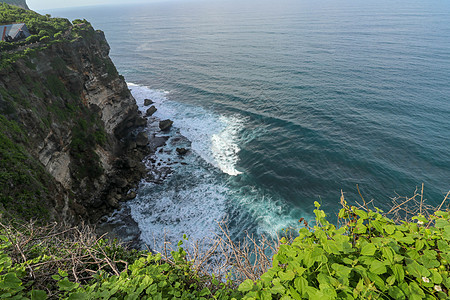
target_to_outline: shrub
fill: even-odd
[[[329,223],[319,204],[315,203],[316,225],[312,228],[305,222],[297,237],[289,242],[283,237],[278,250],[273,257],[273,266],[255,280],[246,279],[236,288],[232,280],[217,280],[213,274],[205,274],[197,271],[180,241],[175,249],[165,256],[148,252],[131,251],[107,240],[98,239],[88,227],[62,228],[56,224],[45,227],[27,225],[20,230],[0,224],[0,269],[0,297],[34,297],[39,300],[49,295],[43,289],[55,297],[76,299],[247,299],[447,299],[450,288],[450,281],[448,277],[450,253],[450,211],[438,211],[426,217],[420,214],[413,217],[411,222],[404,221],[397,223],[383,215],[380,210],[350,206],[342,199],[343,208],[339,211],[339,227]],[[202,262],[209,257],[195,257]]]
[[[1,51],[5,51],[13,49],[17,46],[13,43],[2,41],[0,41],[0,49]]]
[[[61,32],[57,32],[59,33],[54,34],[54,38],[56,39],[60,39],[62,37],[62,33]]]
[[[4,48],[0,46],[0,51],[9,50],[16,50],[16,52],[10,55],[2,55],[0,58],[0,69],[1,69],[11,66],[11,64],[24,56],[23,52],[18,49],[19,46],[36,42],[41,41],[47,44],[53,42],[62,41],[63,34],[69,31],[72,25],[67,19],[59,18],[52,18],[48,15],[44,16],[30,10],[27,10],[0,2],[0,6],[1,24],[19,23],[25,23],[27,27],[32,35],[23,41],[12,43],[8,43]]]
[[[37,35],[29,35],[31,36],[27,37],[25,41],[27,42],[25,43],[33,43],[39,41],[39,36]]]
[[[39,40],[39,41],[44,43],[50,41],[50,37],[48,36],[42,36]]]
[[[267,299],[284,297],[298,299],[308,298],[313,299],[424,299],[447,298],[450,287],[450,281],[448,277],[450,254],[450,212],[437,211],[434,215],[427,217],[420,215],[413,217],[414,222],[402,222],[398,225],[390,219],[382,215],[379,209],[372,210],[350,207],[344,202],[338,218],[344,225],[338,228],[327,221],[324,211],[320,210],[320,206],[316,201],[316,226],[301,229],[297,238],[291,243],[283,243],[273,258],[273,267],[256,281],[246,280],[239,286],[239,290],[246,293],[244,299]]]
[[[50,34],[50,32],[49,31],[44,29],[45,30],[40,30],[38,34],[39,37],[49,36]]]

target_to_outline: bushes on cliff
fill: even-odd
[[[4,3],[0,3],[0,24],[25,23],[31,34],[35,34],[40,37],[45,36],[52,36],[59,32],[65,32],[71,28],[71,23],[69,20],[62,18],[51,18],[50,15],[41,15],[33,11],[20,8],[16,6],[10,5]]]
[[[27,151],[23,145],[26,141],[26,135],[16,122],[8,120],[2,115],[0,115],[0,214],[7,214],[19,219],[24,219],[37,218],[44,219],[48,217],[48,209],[42,203],[44,198],[48,197],[47,190],[47,186],[49,179],[40,163],[35,160]]]
[[[53,18],[49,15],[41,15],[33,11],[24,9],[4,3],[0,3],[0,25],[15,23],[25,23],[27,27],[32,35],[24,40],[10,43],[4,42],[0,42],[0,49],[3,53],[0,57],[0,69],[8,67],[13,62],[25,57],[31,52],[25,50],[32,50],[25,47],[31,47],[36,51],[48,47],[48,45],[65,41],[74,41],[81,37],[92,37],[95,32],[90,23],[85,20],[74,20],[73,26],[69,20],[62,18]],[[38,45],[30,45],[30,44],[38,42]]]
[[[181,247],[172,252],[171,259],[162,259],[160,254],[155,255],[146,251],[129,250],[111,240],[98,239],[91,228],[84,226],[69,228],[56,224],[38,227],[31,223],[13,226],[0,223],[0,298],[19,298],[44,299],[48,298],[79,299],[139,299],[143,298],[164,299],[182,298],[187,299],[209,299],[213,293],[219,299],[229,299],[233,296],[239,296],[240,292],[232,290],[228,284],[219,282],[210,277],[201,276],[191,269],[191,264],[185,259],[186,253]]]
[[[244,299],[269,299],[273,298],[300,299],[426,299],[447,298],[450,287],[450,281],[448,277],[450,253],[450,212],[439,211],[428,217],[417,215],[413,217],[413,222],[402,222],[398,224],[382,215],[380,211],[366,210],[349,206],[345,203],[339,214],[339,220],[345,225],[338,227],[329,223],[324,212],[319,209],[320,205],[316,201],[316,225],[312,228],[307,227],[300,230],[299,235],[290,243],[283,243],[273,258],[273,267],[256,281],[246,280],[240,285],[239,290],[246,293]]]

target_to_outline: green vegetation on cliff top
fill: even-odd
[[[93,31],[92,26],[85,20],[74,20],[73,24],[68,20],[64,18],[53,18],[49,15],[41,15],[33,11],[4,3],[0,3],[0,25],[15,23],[25,23],[32,35],[22,41],[12,43],[0,41],[0,69],[10,66],[10,64],[21,58],[31,55],[36,51],[42,50],[52,44],[67,41],[73,41],[84,35],[88,34]]]

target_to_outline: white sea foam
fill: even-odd
[[[284,202],[276,199],[268,191],[264,191],[253,183],[246,174],[242,174],[236,167],[238,163],[239,145],[249,141],[242,141],[242,136],[248,136],[243,131],[245,118],[238,116],[222,116],[209,112],[202,108],[170,100],[170,92],[153,90],[138,85],[128,84],[142,113],[148,108],[143,105],[145,98],[153,99],[157,111],[154,115],[160,119],[170,119],[174,121],[173,128],[170,132],[161,134],[168,136],[167,145],[163,147],[163,151],[157,151],[152,158],[150,171],[155,180],[150,182],[142,182],[137,198],[128,203],[132,216],[140,226],[142,240],[155,249],[161,249],[165,240],[175,243],[181,238],[182,234],[187,234],[191,240],[200,240],[213,237],[219,233],[217,222],[227,217],[232,216],[235,227],[230,229],[235,236],[239,236],[246,230],[255,230],[260,233],[275,235],[282,229],[294,225],[297,221]],[[186,146],[192,150],[189,155],[179,157],[174,149]],[[149,120],[149,132],[158,127]],[[165,176],[163,180],[159,180],[158,176]],[[170,171],[171,176],[164,175]]]
[[[190,140],[192,150],[202,157],[205,161],[218,168],[226,174],[234,176],[243,173],[236,169],[238,161],[239,145],[239,135],[244,123],[244,118],[237,116],[221,116],[207,111],[200,107],[173,101],[167,99],[168,92],[164,91],[158,91],[130,83],[129,86],[134,96],[141,111],[144,112],[146,108],[143,106],[145,97],[153,100],[156,108],[158,109],[154,115],[161,119],[170,119],[174,121],[173,126],[178,129],[183,136]],[[164,106],[160,104],[164,102]]]
[[[162,249],[164,241],[177,242],[185,233],[192,241],[199,241],[204,239],[213,238],[217,230],[217,221],[224,219],[227,190],[225,186],[218,184],[210,174],[190,168],[189,173],[185,178],[179,178],[185,170],[181,170],[161,184],[147,184],[140,190],[140,196],[130,203],[132,215],[141,229],[141,239],[155,249]]]
[[[238,140],[238,136],[242,128],[242,119],[236,118],[235,117],[227,118],[221,116],[219,120],[224,124],[225,124],[225,128],[218,133],[211,135],[211,147],[214,159],[217,163],[219,168],[224,172],[228,174],[233,176],[243,174],[235,168],[238,159],[239,147],[235,141]]]

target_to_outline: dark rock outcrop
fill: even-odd
[[[189,150],[185,148],[176,148],[176,152],[180,155],[185,155]]]
[[[127,87],[123,77],[119,75],[108,55],[110,49],[103,32],[90,29],[83,32],[79,38],[73,41],[54,43],[26,58],[20,59],[7,68],[0,69],[0,116],[3,122],[10,122],[20,129],[23,139],[16,139],[11,132],[1,127],[1,133],[17,144],[17,149],[25,149],[28,155],[27,162],[37,172],[28,172],[42,192],[33,196],[38,206],[48,208],[48,220],[63,220],[75,223],[81,219],[96,222],[101,216],[119,205],[119,201],[126,198],[130,189],[134,189],[146,171],[141,159],[148,153],[148,138],[141,134],[132,134],[138,126],[146,126],[147,120],[140,115],[135,101]]]
[[[148,110],[147,108],[146,115],[147,116],[151,116],[157,111],[156,107],[152,105]]]
[[[144,106],[148,106],[154,103],[155,102],[150,99],[144,99]]]
[[[161,120],[159,123],[159,127],[161,131],[168,131],[171,127],[173,123],[174,122],[169,119],[165,119],[167,120]]]
[[[148,145],[149,141],[147,134],[144,132],[140,132],[137,136],[135,141],[136,145],[140,147],[144,147]]]

